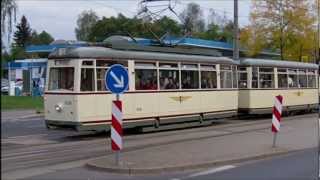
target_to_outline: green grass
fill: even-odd
[[[20,109],[34,109],[38,112],[44,111],[43,110],[44,107],[43,102],[43,97],[39,97],[23,96],[13,96],[1,95],[1,109],[7,110]]]

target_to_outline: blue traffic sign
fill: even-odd
[[[114,64],[116,65],[112,65],[108,70],[105,75],[105,81],[106,89],[110,90],[112,93],[116,94],[120,94],[127,90],[129,81],[128,74],[127,70],[121,65],[119,64]]]

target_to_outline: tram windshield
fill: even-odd
[[[73,91],[74,89],[74,68],[72,67],[52,67],[54,68],[50,68],[50,72],[49,85],[48,90],[57,91]]]

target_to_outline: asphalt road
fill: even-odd
[[[237,179],[241,177],[247,179],[248,175],[252,175],[252,179],[261,179],[262,175],[268,179],[267,177],[286,177],[290,179],[300,177],[312,179],[315,175],[316,171],[316,156],[315,149],[303,151],[297,155],[290,155],[252,163],[239,165],[232,165],[224,167],[217,167],[207,170],[198,170],[183,172],[158,174],[154,175],[132,176],[107,173],[86,168],[84,165],[88,160],[111,153],[109,149],[110,145],[108,137],[104,134],[97,135],[79,134],[75,132],[55,131],[48,131],[45,127],[43,117],[36,117],[34,118],[13,119],[7,118],[1,121],[1,148],[2,152],[1,160],[2,166],[1,173],[2,179],[106,179],[191,179],[233,179]],[[210,132],[215,129],[221,129],[219,124],[215,126],[187,129],[176,131],[167,131],[155,133],[143,133],[145,134],[128,133],[125,138],[129,150],[134,150],[145,146],[170,143],[174,143],[184,137],[186,141],[191,138],[199,138],[199,134],[206,132],[210,138]],[[241,124],[246,122],[256,124],[269,123],[269,120],[265,122],[261,121],[244,120],[242,121],[231,121],[221,124],[222,125],[229,124],[241,127]],[[276,176],[281,169],[283,169],[281,176]],[[303,118],[303,116],[297,118]]]
[[[161,180],[165,179],[170,180],[317,180],[317,164],[316,160],[317,154],[317,148],[307,149],[300,152],[292,153],[287,155],[279,156],[263,160],[243,163],[241,164],[232,164],[219,167],[214,167],[210,169],[205,169],[196,171],[192,171],[177,173],[173,173],[153,175],[137,175],[133,176],[125,175],[113,174],[99,171],[91,170],[82,167],[59,171],[29,178],[27,178],[28,180],[57,179],[74,179],[85,180],[92,179],[99,180],[110,179],[121,180],[119,179],[128,180],[140,180],[144,179],[157,180]]]

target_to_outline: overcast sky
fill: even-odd
[[[138,12],[138,5],[141,0],[17,0],[18,8],[18,13],[17,22],[19,22],[22,15],[26,16],[33,30],[34,28],[38,33],[44,30],[53,35],[55,39],[75,40],[75,35],[74,30],[76,26],[77,17],[82,11],[91,9],[97,13],[99,17],[106,16],[106,17],[115,16],[119,13],[121,13],[128,17],[132,17]],[[174,9],[179,13],[185,8],[188,3],[193,2],[198,3],[204,11],[204,16],[205,18],[210,7],[216,11],[216,12],[222,15],[225,13],[231,20],[233,17],[233,0],[178,0]],[[239,0],[239,22],[240,26],[248,24],[248,18],[250,10],[251,2],[250,0]],[[174,15],[166,10],[165,15],[173,16]]]

